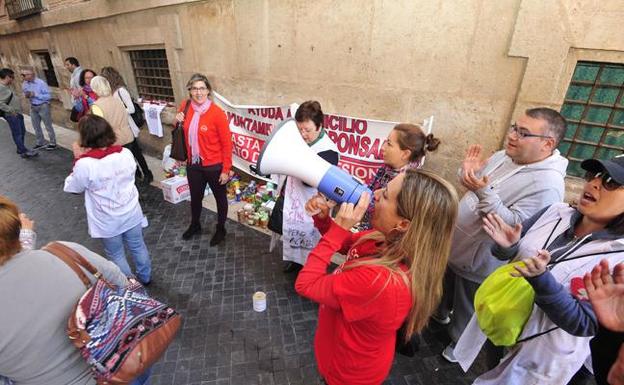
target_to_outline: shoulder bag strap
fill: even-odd
[[[122,101],[122,103],[127,110],[127,106],[124,101],[120,93],[120,89],[118,89],[117,92],[118,95],[120,100]]]
[[[88,289],[91,285],[91,282],[82,269],[81,266],[91,273],[95,278],[100,279],[101,275],[95,267],[91,264],[82,256],[70,247],[66,246],[59,242],[51,242],[44,247],[43,249],[53,254],[67,264],[78,276]]]
[[[614,250],[606,252],[599,252],[581,255],[567,259],[556,261],[548,265],[551,266],[560,263],[586,257],[600,255],[611,254],[616,253],[620,253],[624,250]],[[516,341],[516,344],[519,343],[528,341],[541,336],[549,333],[560,328],[557,326],[555,326],[546,330],[521,339]]]
[[[183,124],[185,120],[186,121],[188,111],[191,103],[191,98],[187,99],[184,110],[184,120],[181,122],[179,122],[180,127],[183,128]]]

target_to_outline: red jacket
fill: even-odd
[[[323,236],[316,247],[310,254],[304,268],[300,271],[295,286],[298,293],[320,304],[317,329],[315,337],[315,353],[319,371],[329,385],[347,384],[352,385],[378,385],[382,383],[390,371],[394,355],[396,333],[408,314],[412,304],[410,289],[400,276],[381,266],[373,265],[361,266],[345,271],[339,268],[332,274],[327,274],[326,270],[332,255],[337,251],[344,252],[348,250],[346,265],[353,263],[354,259],[375,253],[379,246],[371,239],[351,248],[357,239],[371,232],[366,231],[355,234],[341,228],[330,219],[320,220],[315,216],[315,224]],[[406,266],[401,266],[402,270],[407,271]]]
[[[215,103],[211,103],[209,109],[200,117],[199,124],[198,139],[200,151],[200,155],[202,159],[202,166],[208,166],[223,163],[222,173],[228,173],[232,166],[232,142],[231,133],[229,129],[229,123],[225,113]],[[188,139],[190,123],[195,112],[190,105],[184,121],[184,131],[186,140],[187,152],[189,159],[191,152]],[[181,103],[178,111],[183,112],[186,104],[186,100]]]

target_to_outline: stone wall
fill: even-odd
[[[48,2],[49,11],[19,22],[0,19],[0,61],[11,67],[33,63],[30,51],[49,49],[58,78],[65,87],[70,75],[63,67],[63,57],[76,55],[84,66],[98,70],[105,65],[113,65],[122,71],[131,89],[135,87],[127,49],[157,47],[166,49],[175,95],[178,102],[185,97],[184,85],[192,72],[202,72],[208,75],[216,90],[236,104],[274,104],[315,99],[321,102],[325,111],[370,119],[417,122],[432,114],[436,116],[434,132],[443,142],[438,152],[428,157],[427,166],[452,178],[469,143],[481,142],[489,153],[501,147],[509,123],[527,107],[544,105],[559,109],[577,60],[592,60],[624,63],[624,38],[620,25],[624,15],[620,0],[503,0],[494,2],[485,0],[432,1],[428,0],[317,1],[241,0],[181,1],[148,0],[127,2],[58,0]],[[54,117],[61,123],[69,114],[66,93],[58,88]],[[166,141],[144,135],[142,139],[153,154],[160,151]],[[164,121],[170,122],[174,111],[166,111]]]

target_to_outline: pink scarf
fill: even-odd
[[[201,115],[207,112],[211,105],[211,100],[207,100],[203,104],[198,104],[194,101],[190,102],[194,112],[193,116],[189,125],[189,146],[191,151],[191,155],[189,158],[192,164],[197,164],[201,162],[200,152],[198,140],[199,122]]]

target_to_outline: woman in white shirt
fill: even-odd
[[[146,184],[153,182],[153,175],[148,166],[143,155],[142,150],[139,144],[138,139],[140,131],[140,127],[137,126],[132,116],[135,112],[135,108],[131,96],[126,87],[125,81],[119,72],[113,67],[102,67],[101,75],[109,81],[111,88],[114,97],[122,101],[126,109],[128,116],[128,122],[133,134],[135,138],[133,142],[126,146],[131,151],[135,158],[143,175],[143,179]]]
[[[136,168],[132,153],[127,149],[115,144],[116,138],[115,133],[109,123],[104,118],[89,114],[79,121],[80,140],[73,144],[75,162],[72,172],[65,180],[64,191],[72,193],[85,193],[85,204],[89,233],[92,238],[101,238],[107,257],[119,267],[125,275],[132,274],[125,255],[126,246],[135,261],[137,279],[146,286],[151,280],[151,261],[143,237],[142,227],[143,215],[138,199],[139,194],[134,183],[134,176]]]

